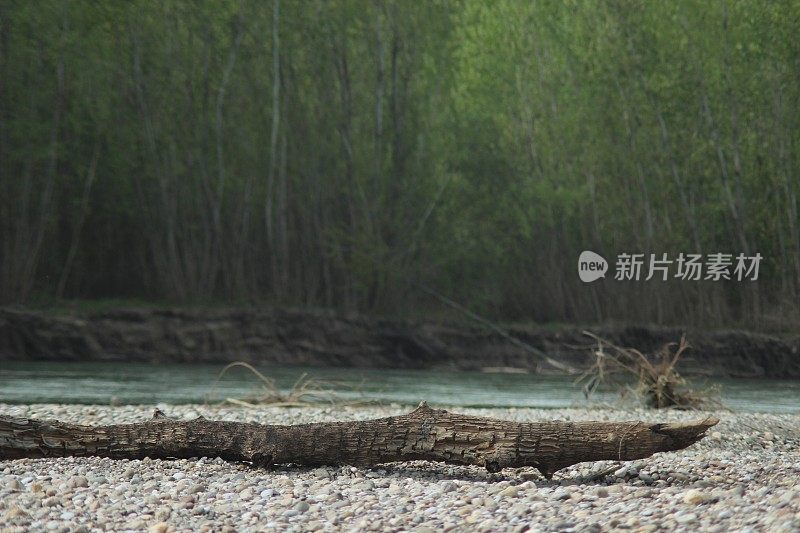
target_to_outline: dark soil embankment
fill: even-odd
[[[223,363],[238,360],[253,362],[321,366],[484,369],[492,367],[547,371],[548,367],[534,353],[485,328],[462,324],[391,320],[314,311],[236,309],[224,310],[153,310],[136,309],[67,315],[3,308],[0,312],[0,360],[195,362]],[[588,329],[618,345],[636,348],[647,353],[676,340],[685,332],[692,347],[680,370],[717,376],[800,378],[800,338],[765,335],[736,331],[702,332],[669,327],[631,327],[601,326]],[[577,327],[553,329],[517,326],[504,328],[510,335],[562,362],[579,368],[588,365],[593,344]]]

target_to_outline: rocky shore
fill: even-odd
[[[549,482],[527,468],[491,474],[480,468],[451,466],[421,462],[383,465],[370,469],[348,467],[255,469],[244,464],[229,464],[219,459],[116,461],[94,458],[0,461],[0,531],[50,531],[64,532],[99,531],[288,531],[415,531],[419,532],[524,531],[800,531],[800,415],[751,414],[720,412],[721,423],[702,441],[685,450],[627,463],[604,462],[581,464],[561,471]],[[202,415],[209,418],[279,424],[360,419],[399,414],[408,410],[399,406],[362,408],[330,407],[241,409],[221,407],[159,405],[170,416],[189,419]],[[155,406],[0,405],[2,414],[94,424],[133,422],[148,418]],[[461,409],[466,413],[522,421],[545,420],[614,420],[679,421],[704,415],[677,411],[607,410]]]
[[[545,356],[572,367],[583,368],[590,364],[595,343],[581,332],[586,329],[618,345],[650,353],[671,342],[676,342],[685,334],[692,348],[678,365],[681,373],[725,377],[751,377],[786,378],[800,377],[800,336],[770,335],[739,331],[707,331],[661,326],[566,326],[555,328],[507,325],[502,328],[509,336],[469,323],[402,320],[339,314],[328,311],[247,308],[233,309],[125,309],[97,312],[45,312],[14,308],[0,308],[0,360],[191,362],[225,363],[239,360],[259,364],[387,368],[423,368],[549,372],[558,371],[544,360]]]

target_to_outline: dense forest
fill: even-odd
[[[440,312],[427,288],[496,320],[594,322],[618,320],[776,329],[790,327],[800,315],[800,3],[795,0],[566,1],[408,0],[243,0],[98,2],[87,0],[0,0],[0,303],[33,303],[74,299],[130,298],[181,303],[266,304],[402,315]],[[618,253],[761,253],[759,281],[601,280],[587,285],[577,277],[577,258],[582,250],[593,250],[612,260]]]

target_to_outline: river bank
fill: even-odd
[[[245,308],[237,309],[127,309],[93,312],[48,312],[0,307],[0,360],[18,360],[223,363],[240,360],[260,364],[378,368],[486,370],[536,372],[558,372],[544,360],[544,355],[571,367],[584,368],[591,360],[593,341],[581,333],[585,328],[618,345],[651,352],[685,334],[692,347],[678,368],[685,373],[722,377],[752,377],[785,378],[800,377],[800,337],[760,334],[742,331],[707,331],[661,326],[615,326],[565,327],[503,326],[503,330],[516,341],[484,327],[464,323],[383,319],[358,315],[344,315],[326,311]]]
[[[627,410],[458,409],[466,413],[522,421],[545,420],[612,420],[679,421],[710,414],[722,420],[705,439],[685,450],[625,463],[602,462],[581,464],[561,471],[549,482],[530,469],[519,469],[490,474],[481,468],[451,466],[421,462],[385,465],[370,469],[345,467],[256,469],[211,458],[174,461],[116,461],[94,458],[0,461],[0,527],[5,531],[53,530],[66,532],[123,530],[180,531],[420,531],[604,531],[627,529],[634,531],[797,531],[800,527],[800,459],[800,415],[779,415]],[[202,414],[208,418],[278,424],[361,419],[400,414],[405,410],[397,407],[262,408],[256,409],[161,405],[169,416],[190,419]],[[149,417],[154,406],[0,405],[1,413],[21,417],[54,418],[77,423],[100,424],[140,421]],[[598,473],[613,467],[613,472],[595,479]]]

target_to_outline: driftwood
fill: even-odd
[[[367,466],[397,461],[426,460],[465,465],[479,465],[494,473],[505,467],[535,467],[548,479],[559,469],[581,462],[604,460],[634,460],[648,457],[655,453],[682,449],[703,438],[706,430],[719,422],[712,418],[686,423],[604,422],[565,422],[561,421],[522,423],[458,414],[431,408],[424,401],[417,409],[405,415],[362,421],[319,423],[284,426],[207,420],[201,417],[190,421],[172,420],[157,410],[151,420],[140,423],[100,426],[75,425],[61,422],[0,416],[0,460],[73,456],[97,456],[117,459],[219,457],[231,461],[246,461],[258,466],[289,464],[312,466],[344,464]]]

